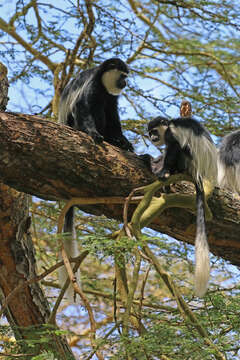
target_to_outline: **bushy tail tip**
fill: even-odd
[[[207,291],[209,278],[210,274],[210,267],[209,250],[207,242],[207,240],[203,234],[201,239],[196,239],[195,252],[195,258],[196,262],[195,271],[195,294],[200,297],[203,297]]]

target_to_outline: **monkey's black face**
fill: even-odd
[[[149,136],[150,140],[153,144],[159,142],[160,140],[160,138],[159,133],[157,129],[153,129],[149,131]]]
[[[157,117],[149,122],[148,127],[148,132],[150,141],[157,147],[162,146],[164,143],[165,145],[165,133],[167,129],[169,124],[168,119],[160,117]]]
[[[156,145],[154,146],[159,147],[165,144],[165,133],[167,129],[167,126],[160,126],[157,128],[153,128],[153,129],[149,131],[149,138],[153,145]]]
[[[128,76],[126,73],[119,73],[119,77],[116,81],[116,87],[120,89],[122,89],[127,85],[127,81],[126,80]]]

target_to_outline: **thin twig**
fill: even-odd
[[[123,216],[124,228],[127,235],[130,239],[132,237],[131,232],[128,226],[128,213],[129,203],[133,201],[133,197],[134,193],[139,192],[145,189],[145,187],[139,187],[132,190],[129,195],[126,199],[124,203]],[[140,198],[139,196],[138,199]],[[142,197],[141,198],[142,200]]]
[[[143,280],[140,293],[141,294],[139,302],[139,318],[141,322],[142,315],[141,315],[143,304],[144,296],[144,292],[148,276],[152,265],[151,264],[149,265]]]
[[[55,324],[57,311],[63,298],[66,291],[70,283],[70,279],[68,276],[63,286],[52,311],[48,321],[50,323]],[[73,272],[75,273],[78,269],[82,262],[88,254],[90,252],[86,250],[79,256],[78,257],[73,268]],[[62,264],[65,264],[63,263],[65,262],[61,261]]]
[[[0,318],[3,314],[7,306],[11,300],[21,289],[26,287],[31,284],[37,282],[41,280],[54,271],[65,264],[62,260],[41,274],[23,282],[16,287],[5,299],[1,307],[0,316]],[[72,262],[82,262],[89,252],[87,251],[83,251],[83,253],[79,255],[79,256],[75,258],[70,260]],[[1,273],[0,272],[0,277],[3,277]]]

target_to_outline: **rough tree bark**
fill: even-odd
[[[5,113],[0,113],[0,138],[3,139],[0,144],[0,179],[6,184],[11,186],[20,191],[35,195],[45,199],[68,199],[72,197],[121,196],[126,197],[133,188],[151,183],[155,180],[154,176],[150,173],[143,161],[134,154],[122,151],[106,143],[95,145],[87,135],[67,127],[39,117],[21,114]],[[240,265],[240,244],[239,235],[240,229],[239,222],[240,200],[239,196],[223,190],[216,189],[209,200],[209,204],[213,214],[213,220],[208,223],[208,236],[211,252],[227,260],[236,265]],[[193,245],[195,236],[195,215],[186,210],[169,209],[151,223],[151,228]],[[122,219],[122,204],[110,205],[80,206],[84,210],[93,214],[104,214],[109,217]],[[183,192],[188,193],[192,192],[192,186],[186,183],[171,187],[173,192]]]
[[[0,64],[0,111],[5,111],[8,101],[8,89],[9,85],[7,75],[8,71],[5,65],[1,63]]]
[[[30,220],[28,213],[28,195],[20,192],[0,182],[0,301],[3,305],[7,296],[11,294],[14,289],[25,282],[36,277],[34,249],[30,232],[29,233]],[[32,283],[21,287],[10,300],[6,309],[5,314],[17,340],[33,341],[37,340],[36,347],[28,346],[26,342],[21,342],[21,349],[24,354],[32,354],[37,355],[47,350],[54,352],[54,358],[59,359],[73,360],[75,358],[67,342],[66,338],[55,334],[54,327],[51,327],[53,333],[45,336],[45,340],[49,337],[49,342],[41,342],[40,340],[46,330],[46,326],[42,327],[43,324],[47,324],[50,313],[50,308],[40,286],[36,281]],[[7,103],[8,84],[6,76],[7,71],[1,71],[1,62],[0,65],[0,109],[5,110]]]
[[[23,284],[28,280],[36,277],[34,249],[29,228],[30,223],[28,215],[28,195],[19,192],[1,183],[0,184],[0,279],[1,301],[4,305],[4,299],[19,285]],[[8,305],[5,314],[14,332],[16,339],[21,340],[40,340],[44,333],[45,328],[41,328],[41,325],[47,324],[50,313],[50,308],[39,284],[35,282],[26,286],[22,286],[17,293],[13,296]],[[44,342],[38,346],[36,341],[36,347],[28,347],[26,342],[21,344],[22,352],[38,355],[44,350],[52,351],[55,355],[55,359],[75,359],[65,337],[55,335],[53,330],[51,335],[48,335],[49,339],[48,343]]]

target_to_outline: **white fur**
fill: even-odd
[[[238,164],[234,166],[227,166],[221,161],[219,155],[218,157],[218,183],[219,187],[226,188],[227,188],[232,191],[240,193],[240,164]]]
[[[73,108],[76,103],[78,98],[86,91],[86,89],[89,85],[92,79],[93,75],[92,74],[84,83],[81,87],[74,91],[71,90],[66,98],[60,100],[58,112],[58,123],[63,124],[67,124],[67,122],[68,114],[72,112]],[[116,82],[119,78],[120,74],[123,74],[127,76],[128,74],[117,69],[112,69],[110,70],[105,72],[102,76],[102,82],[108,93],[112,95],[117,96],[121,93],[123,89],[116,87]]]
[[[204,178],[209,180],[215,185],[217,181],[217,150],[214,144],[209,141],[205,136],[196,136],[192,130],[180,127],[177,127],[170,123],[170,128],[172,132],[182,148],[185,146],[189,146],[190,151],[193,158],[192,177],[197,181]]]
[[[196,262],[195,269],[195,294],[200,297],[201,297],[206,293],[210,274],[210,268],[209,249],[206,236],[205,234],[199,234],[196,236],[195,245],[195,264]]]
[[[196,136],[192,130],[180,127],[177,127],[170,123],[170,128],[172,132],[182,148],[185,146],[189,147],[192,157],[192,163],[193,165],[191,169],[192,175],[195,180],[200,183],[200,180],[205,179],[209,180],[213,184],[217,183],[218,166],[217,161],[218,156],[217,149],[213,143],[208,140],[205,136]],[[209,248],[207,240],[206,233],[201,233],[197,231],[195,242],[195,294],[201,297],[206,293],[210,274],[210,269]]]
[[[77,100],[83,93],[89,84],[92,78],[92,76],[90,76],[87,81],[84,82],[82,86],[74,91],[72,90],[69,92],[66,98],[60,100],[58,112],[58,123],[63,124],[67,124],[67,122],[68,114],[72,112],[73,110],[74,105],[76,104]]]
[[[165,144],[165,133],[168,127],[169,126],[160,126],[158,127],[157,128],[158,133],[159,137],[159,140],[157,141],[152,141],[150,136],[150,140],[154,146],[155,145],[156,147],[160,147]]]
[[[111,70],[104,72],[104,74],[102,76],[102,82],[104,86],[108,93],[112,95],[117,96],[121,93],[123,89],[116,87],[116,83],[119,78],[120,74],[123,74],[127,76],[128,74],[121,71],[117,69],[111,69]]]
[[[75,257],[79,255],[76,239],[72,235],[68,236],[67,237],[67,238],[63,240],[64,248],[69,258],[70,257]],[[58,273],[59,282],[62,287],[68,277],[68,274],[66,269],[65,266],[63,266],[59,268]],[[68,288],[65,293],[65,297],[68,301],[73,302],[73,298],[74,292],[73,286],[70,284]],[[80,274],[78,270],[75,274],[76,278],[79,279],[80,275]],[[62,261],[62,257],[60,253],[59,257]],[[74,265],[75,264],[72,265],[72,269]]]

